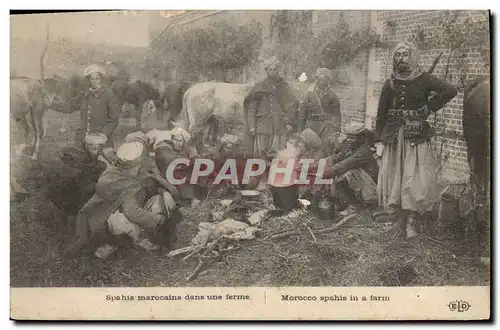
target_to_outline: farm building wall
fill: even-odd
[[[437,159],[440,163],[442,178],[448,181],[464,181],[468,179],[469,171],[466,146],[463,138],[462,119],[462,109],[463,91],[459,89],[459,93],[447,106],[434,116],[429,117],[430,125],[442,125],[446,133],[458,133],[441,136],[437,136],[434,142]],[[400,41],[411,39],[414,34],[419,33],[427,38],[432,38],[439,26],[439,21],[448,11],[422,11],[380,11],[374,12],[373,27],[378,30],[389,44],[394,44]],[[392,49],[376,49],[370,59],[372,88],[367,96],[368,104],[367,108],[370,126],[374,128],[372,119],[376,114],[377,102],[384,82],[390,75],[392,68],[391,53]],[[443,79],[451,50],[438,46],[427,49],[421,49],[420,64],[422,70],[428,70],[441,51],[443,55],[432,73]],[[468,80],[480,74],[490,76],[490,70],[486,62],[482,57],[478,48],[471,48],[465,53],[467,76]],[[466,24],[464,21],[466,17],[476,18],[487,17],[487,11],[465,11],[460,13],[456,24]],[[459,85],[459,76],[457,60],[451,59],[450,74],[446,80],[455,85]]]
[[[343,126],[351,120],[357,120],[365,122],[369,128],[374,128],[379,96],[384,82],[390,75],[392,64],[390,58],[393,47],[385,47],[362,52],[351,62],[339,68],[340,75],[348,84],[335,86],[335,92],[340,96],[343,119]],[[450,11],[313,11],[311,27],[315,34],[337,22],[341,14],[353,29],[372,29],[379,33],[388,46],[392,46],[399,41],[411,39],[416,33],[421,33],[431,39],[439,27],[438,19]],[[237,24],[244,24],[257,19],[263,26],[263,43],[258,60],[228,77],[231,82],[254,82],[266,77],[262,64],[262,59],[277,53],[278,42],[272,32],[272,16],[277,11],[188,11],[169,20],[168,26],[163,33],[175,33],[179,27],[201,27],[222,19],[229,20]],[[428,118],[432,126],[440,125],[445,132],[444,136],[437,136],[433,143],[440,166],[440,173],[445,181],[465,181],[468,177],[467,153],[462,130],[462,105],[463,91],[460,90],[458,95],[441,111],[434,117]],[[450,51],[448,47],[435,46],[427,49],[421,49],[420,67],[424,70],[428,70],[438,55],[442,52],[442,57],[432,73],[443,79]],[[466,70],[469,79],[479,75],[489,75],[490,71],[478,48],[471,48],[466,53]],[[466,17],[487,17],[487,11],[462,11],[456,24],[463,24]],[[457,59],[451,59],[449,69],[451,73],[446,79],[455,85],[458,85]],[[291,68],[286,68],[286,79],[293,79],[296,73]],[[315,72],[307,72],[309,79]],[[180,79],[174,75],[170,79]]]

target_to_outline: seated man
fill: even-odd
[[[334,182],[330,188],[331,195],[336,205],[337,209],[341,209],[343,200],[348,204],[348,208],[340,214],[346,216],[365,209],[368,204],[377,203],[377,186],[376,182],[378,174],[378,167],[372,151],[373,139],[372,133],[361,123],[355,122],[351,122],[346,129],[346,140],[338,147],[337,152],[328,159],[327,166],[322,178],[327,179],[333,178]]]
[[[323,157],[324,153],[322,147],[322,142],[320,137],[312,129],[308,128],[302,132],[298,138],[298,148],[300,152],[300,158],[315,161],[310,164],[310,168],[316,168],[319,162]],[[313,180],[312,183],[307,185],[301,185],[300,190],[299,188],[301,198],[307,199],[313,201],[313,205],[322,194],[325,189],[323,189],[323,185],[314,185]]]
[[[209,183],[213,182],[228,159],[234,159],[236,164],[238,184],[233,186],[230,180],[224,180],[218,185],[212,185],[212,188],[216,188],[217,191],[223,195],[231,192],[233,188],[252,189],[258,186],[260,178],[255,177],[251,177],[248,183],[243,184],[243,179],[247,160],[254,158],[252,154],[247,152],[244,147],[242,141],[238,136],[230,134],[226,134],[221,138],[221,143],[219,148],[213,157],[214,165],[214,170],[207,180]]]
[[[79,209],[91,198],[94,193],[94,187],[100,176],[105,170],[109,164],[102,154],[104,145],[108,138],[103,134],[90,134],[85,137],[83,143],[83,149],[78,147],[66,147],[59,151],[57,161],[49,163],[50,170],[47,171],[48,175],[46,176],[47,186],[46,196],[55,206],[68,215],[76,215]]]
[[[82,208],[78,214],[76,224],[76,233],[72,243],[65,252],[66,256],[73,257],[88,243],[93,249],[99,247],[95,252],[96,257],[105,258],[117,249],[109,243],[108,229],[112,235],[126,234],[132,238],[133,244],[150,251],[159,248],[143,235],[144,232],[151,231],[159,235],[159,243],[167,245],[174,234],[175,224],[181,220],[181,215],[176,206],[173,197],[178,195],[176,188],[166,183],[156,173],[147,171],[145,165],[149,152],[145,136],[129,138],[116,152],[117,161],[114,166],[109,167],[98,180],[95,194]],[[156,187],[159,182],[161,188]]]
[[[174,179],[181,179],[186,178],[186,183],[175,187],[179,190],[180,198],[191,202],[192,205],[198,204],[201,193],[200,187],[190,183],[190,176],[193,166],[193,159],[187,149],[187,143],[191,137],[189,133],[181,128],[177,127],[169,131],[162,131],[154,130],[147,133],[150,136],[155,155],[155,163],[162,177],[166,178],[166,171],[172,161],[179,159],[189,159],[191,165],[177,164],[173,173]]]

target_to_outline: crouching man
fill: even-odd
[[[109,164],[108,160],[103,155],[103,147],[107,141],[107,137],[101,133],[87,135],[84,139],[82,148],[74,146],[61,149],[58,153],[57,167],[50,163],[51,168],[57,168],[57,170],[52,172],[47,178],[47,191],[49,199],[59,208],[68,214],[74,216],[85,203],[92,197],[96,183]]]
[[[192,136],[185,130],[179,127],[177,127],[169,131],[163,131],[153,130],[147,133],[154,150],[155,156],[155,163],[162,177],[167,179],[167,170],[171,165],[172,175],[177,180],[183,180],[185,177],[185,183],[175,187],[178,189],[181,201],[190,203],[193,206],[200,203],[201,193],[201,189],[198,185],[190,183],[190,178],[193,168],[193,158],[188,150],[187,145]],[[190,161],[189,165],[181,163],[177,163],[175,167],[170,164],[184,158]]]
[[[175,231],[176,224],[181,221],[182,216],[176,206],[174,196],[178,195],[176,188],[165,181],[154,172],[148,171],[146,166],[149,153],[147,136],[130,138],[116,151],[116,163],[107,169],[98,180],[93,197],[84,205],[78,214],[76,222],[76,233],[72,243],[65,251],[66,257],[74,257],[86,244],[95,250],[94,254],[100,258],[105,258],[117,250],[112,244],[110,235],[128,235],[132,240],[133,244],[150,251],[160,248],[157,244],[167,245],[171,244]],[[156,242],[151,242],[150,238]]]
[[[346,216],[365,209],[370,204],[376,205],[377,201],[377,186],[376,182],[378,174],[378,167],[372,150],[373,140],[373,134],[361,123],[355,122],[351,122],[346,129],[346,138],[337,149],[338,151],[327,160],[327,168],[323,176],[324,179],[334,179],[330,192],[337,210],[342,210],[346,203],[348,208],[341,212],[341,216]]]

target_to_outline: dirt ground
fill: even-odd
[[[238,249],[215,261],[208,262],[195,279],[187,282],[186,278],[196,268],[198,261],[194,258],[182,262],[182,257],[169,258],[166,250],[152,253],[136,249],[125,244],[108,260],[98,260],[90,253],[85,253],[72,260],[62,258],[62,251],[71,238],[73,229],[63,221],[55,221],[54,216],[46,205],[37,204],[35,182],[42,172],[40,167],[47,163],[58,148],[71,143],[73,133],[78,124],[78,114],[64,115],[48,112],[48,131],[42,151],[42,158],[37,165],[25,157],[11,166],[24,183],[33,187],[33,195],[11,200],[11,287],[63,287],[180,286],[409,286],[478,285],[490,285],[490,270],[479,262],[478,239],[469,220],[465,219],[445,229],[432,226],[428,234],[410,242],[387,235],[389,224],[375,222],[366,216],[347,224],[336,231],[326,234],[311,235],[305,224],[313,231],[333,225],[332,221],[323,221],[311,214],[306,214],[297,219],[272,218],[262,223],[260,233],[256,239],[239,243]],[[198,224],[207,220],[207,214],[217,201],[210,199],[197,206],[182,209],[185,218],[179,229],[176,248],[187,246],[198,230]],[[273,234],[294,229],[299,230],[299,235],[281,239],[269,238]],[[117,141],[133,129],[124,122],[118,127]],[[148,126],[154,124],[149,120]]]

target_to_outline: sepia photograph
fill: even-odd
[[[86,288],[77,295],[99,289],[98,303],[83,299],[85,304],[100,306],[155,300],[164,305],[196,300],[218,300],[237,305],[250,299],[257,319],[260,301],[250,288],[270,288],[262,293],[262,304],[290,304],[299,310],[306,299],[310,311],[316,303],[327,309],[336,304],[374,304],[352,318],[378,317],[402,304],[403,289],[426,289],[425,301],[430,303],[447,288],[480,289],[480,294],[454,294],[435,310],[445,319],[467,318],[467,311],[490,317],[491,130],[490,126],[491,12],[486,10],[139,10],[36,13],[10,12],[10,283],[13,314],[22,319],[46,318],[30,309],[36,297],[29,290]],[[99,319],[107,314],[63,314],[58,319]],[[134,317],[116,309],[115,319]],[[45,302],[69,299],[53,294]],[[202,315],[217,306],[204,305]],[[195,305],[186,308],[197,318]]]

